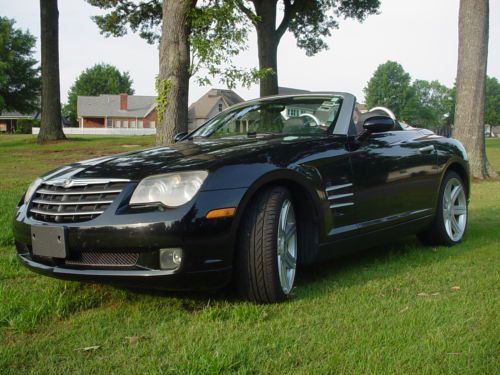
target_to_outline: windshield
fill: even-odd
[[[301,136],[307,136],[324,133],[334,122],[340,109],[342,98],[337,96],[299,97],[290,97],[265,100],[227,110],[210,120],[192,133],[191,137],[219,138],[249,136],[261,134],[277,134]]]

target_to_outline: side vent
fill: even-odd
[[[352,187],[352,183],[346,183],[348,184],[337,185],[333,185],[325,189],[327,197],[330,203],[330,208],[338,208],[343,207],[350,206],[354,205]]]

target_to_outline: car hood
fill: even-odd
[[[300,138],[291,136],[261,136],[252,138],[199,139],[184,141],[168,146],[151,148],[145,150],[82,161],[49,173],[43,177],[46,179],[61,178],[116,178],[134,180],[139,180],[150,175],[166,173],[175,171],[200,169],[211,170],[216,168],[222,164],[226,164],[232,160],[239,160],[248,155],[298,142]]]

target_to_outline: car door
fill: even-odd
[[[320,177],[317,188],[317,192],[323,204],[323,208],[324,232],[321,237],[321,242],[329,242],[336,238],[341,237],[356,224],[356,218],[354,204],[353,179],[349,151],[346,146],[346,136],[331,136],[322,138],[310,143],[309,149],[314,151],[314,156],[302,161],[302,169],[309,170],[319,173]]]
[[[380,133],[372,133],[362,140],[353,144],[350,156],[352,165],[358,232],[364,232],[422,217],[431,214],[433,207],[433,198],[436,185],[437,162],[435,149],[432,140],[422,135],[418,129],[397,130]]]

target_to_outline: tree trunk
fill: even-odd
[[[39,144],[49,140],[53,140],[66,139],[62,128],[60,94],[59,61],[58,40],[58,11],[57,0],[40,0],[41,40],[41,66],[42,84],[41,107],[41,124],[38,139]]]
[[[163,17],[162,32],[160,46],[160,70],[159,79],[163,82],[168,82],[168,89],[165,96],[166,102],[166,107],[162,116],[162,120],[157,128],[156,143],[159,145],[165,145],[173,142],[174,137],[177,133],[186,132],[188,129],[188,105],[190,54],[188,13],[191,7],[195,5],[196,1],[178,0],[163,0]]]
[[[486,71],[487,65],[489,29],[489,0],[461,0],[459,12],[459,34],[458,63],[456,88],[455,128],[454,135],[465,147],[469,156],[471,175],[476,178],[482,179],[495,175],[488,163],[485,148],[485,128],[484,124]]]
[[[260,79],[260,96],[262,97],[279,94],[278,93],[277,51],[279,40],[276,33],[276,18],[277,0],[254,0],[255,11],[259,19],[257,22],[256,27],[258,42],[258,47],[259,69],[272,69],[272,73]]]

